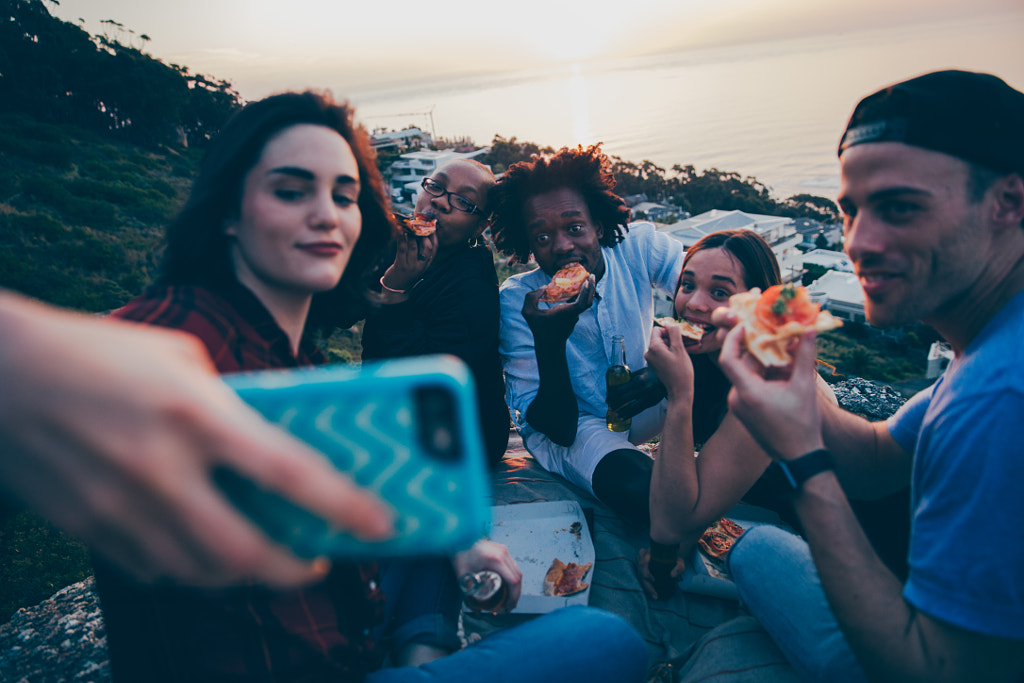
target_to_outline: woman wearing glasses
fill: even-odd
[[[497,282],[492,254],[479,238],[488,224],[487,194],[496,179],[487,167],[475,161],[462,159],[446,163],[424,180],[414,211],[436,219],[436,233],[420,238],[405,230],[397,238],[395,258],[380,279],[383,305],[367,314],[362,340],[364,360],[438,353],[453,354],[467,363],[474,376],[482,430],[489,460],[492,465],[502,458],[508,443],[510,420],[504,398],[504,381],[498,350],[499,307]]]

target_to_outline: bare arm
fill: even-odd
[[[861,529],[833,472],[825,472],[807,480],[795,502],[829,603],[846,638],[871,680],[920,681],[1014,680],[1024,672],[1024,650],[1020,642],[968,632],[920,612],[903,599],[901,582],[881,563]],[[777,458],[792,459],[823,445],[821,416],[813,396],[814,334],[807,334],[800,340],[792,375],[786,380],[766,381],[741,349],[742,330],[733,330],[727,337],[720,359],[723,370],[734,384],[729,403],[755,436]],[[799,416],[795,428],[779,428],[785,415]]]
[[[821,414],[824,440],[832,455],[837,474],[845,492],[852,498],[869,500],[879,498],[907,486],[910,480],[912,464],[912,454],[903,449],[891,436],[885,422],[870,422],[835,405],[823,406]]]
[[[526,411],[526,419],[530,425],[561,446],[570,446],[575,440],[579,412],[569,373],[566,352],[566,343],[581,313],[592,305],[596,289],[593,275],[584,285],[575,300],[546,309],[540,309],[538,304],[544,290],[539,289],[529,293],[524,300],[523,315],[534,335],[538,371],[540,380],[537,394]]]
[[[223,497],[210,480],[210,470],[226,464],[329,520],[369,539],[389,535],[392,515],[377,498],[356,488],[320,455],[263,420],[220,381],[203,346],[191,335],[122,322],[66,313],[0,291],[0,440],[0,489],[65,530],[89,542],[96,551],[142,581],[163,578],[199,585],[225,585],[248,579],[280,587],[302,584],[323,575],[323,562],[317,568],[273,544]]]

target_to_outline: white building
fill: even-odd
[[[803,254],[797,247],[802,238],[796,230],[793,219],[785,217],[751,214],[739,210],[727,211],[715,209],[667,226],[658,225],[658,230],[667,234],[680,241],[687,249],[707,234],[733,229],[747,229],[758,233],[772,248],[779,263],[783,281],[787,282],[799,279],[803,272]]]
[[[927,359],[926,379],[933,379],[942,374],[955,357],[955,354],[951,346],[947,342],[936,341],[930,346]]]
[[[476,159],[485,155],[490,151],[490,146],[467,153],[461,153],[448,150],[424,150],[402,154],[388,169],[386,175],[389,179],[389,183],[392,190],[403,190],[410,195],[414,195],[419,191],[422,180],[430,175],[440,166],[457,159]]]
[[[803,255],[803,263],[805,268],[809,265],[814,265],[819,266],[828,270],[835,270],[850,273],[854,272],[853,265],[847,255],[843,252],[834,251],[822,249],[816,249]]]
[[[387,131],[383,129],[375,130],[370,137],[371,145],[375,150],[382,149],[391,149],[402,150],[410,148],[417,149],[423,147],[428,147],[434,143],[431,134],[415,127],[411,127],[398,131]]]
[[[852,273],[841,272],[836,270],[829,270],[820,278],[807,287],[812,300],[821,304],[822,308],[830,310],[836,317],[847,321],[865,323],[864,304],[865,297],[857,276]]]
[[[636,215],[643,213],[647,220],[654,222],[660,222],[665,218],[673,214],[677,216],[683,213],[676,207],[658,203],[645,201],[637,204],[631,207],[631,218],[636,219]]]

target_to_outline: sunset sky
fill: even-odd
[[[158,3],[135,0],[60,0],[60,6],[47,5],[57,17],[81,24],[92,34],[106,32],[136,45],[166,62],[187,65],[192,71],[229,80],[247,100],[286,88],[327,87],[343,90],[420,78],[513,69],[711,46],[848,33],[862,29],[897,26],[1000,14],[1024,27],[1024,2],[1017,0],[867,0],[842,3],[817,0],[632,0],[614,5],[615,11],[594,9],[595,2],[536,0],[498,3],[485,0],[393,0],[361,3],[350,0],[180,0]],[[101,20],[115,20],[124,26],[121,32]],[[142,33],[151,38],[143,47]]]

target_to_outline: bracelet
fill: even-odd
[[[387,286],[384,282],[384,276],[382,275],[380,279],[380,284],[383,290],[391,293],[398,294],[406,294],[408,290],[398,290]]]

